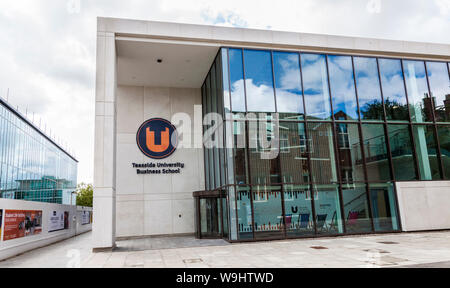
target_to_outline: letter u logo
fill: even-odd
[[[139,148],[144,154],[150,158],[155,159],[164,159],[168,157],[173,154],[176,149],[178,141],[178,136],[175,127],[168,121],[164,119],[158,118],[153,118],[143,123],[139,129],[136,136],[137,144]]]
[[[165,131],[161,132],[161,144],[156,146],[155,141],[155,133],[154,131],[150,131],[150,128],[146,128],[146,142],[147,148],[151,151],[158,153],[161,153],[165,151],[169,148],[170,144],[170,133],[169,128],[166,128]]]

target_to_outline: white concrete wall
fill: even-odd
[[[137,87],[119,85],[117,92],[117,147],[116,186],[116,237],[125,237],[176,234],[187,234],[194,233],[194,202],[192,192],[204,189],[203,149],[178,148],[172,156],[162,160],[154,160],[147,157],[140,151],[136,143],[136,133],[144,121],[153,118],[162,118],[172,121],[172,115],[179,112],[185,112],[194,120],[194,105],[201,105],[201,89]],[[150,163],[162,162],[171,163],[182,162],[186,165],[181,174],[167,175],[137,175],[136,170],[132,167],[132,163]],[[200,121],[197,126],[200,135],[202,129]]]
[[[115,34],[107,32],[98,31],[97,36],[96,91],[95,128],[94,161],[94,196],[93,203],[94,209],[97,213],[93,225],[93,244],[95,248],[111,248],[115,246],[115,209],[116,205],[115,178],[116,157],[115,153],[116,149],[116,95],[117,77],[116,68],[117,60],[116,55]]]
[[[450,229],[450,181],[430,181],[428,182],[400,182],[396,184],[401,221],[403,231],[418,231],[431,230]]]
[[[92,230],[92,224],[84,225],[80,225],[81,218],[77,217],[77,211],[87,210],[92,212],[92,208],[36,202],[5,199],[0,199],[0,209],[3,209],[2,230],[0,245],[0,261],[37,248],[46,246],[80,234]],[[4,228],[5,224],[5,210],[42,210],[42,232],[39,234],[6,241],[3,241]],[[50,216],[53,211],[69,212],[69,229],[53,232],[49,232],[48,221]]]

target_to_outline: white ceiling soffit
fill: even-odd
[[[165,42],[138,40],[123,40],[117,39],[118,69],[118,85],[162,87],[171,87],[200,88],[217,54],[219,47],[215,45],[196,44],[196,43]],[[158,63],[158,59],[162,59],[162,63]]]

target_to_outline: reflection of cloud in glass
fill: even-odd
[[[331,110],[329,101],[329,97],[327,76],[325,59],[325,55],[311,54],[302,54],[302,68],[304,84],[304,90],[306,109],[307,116],[312,118],[327,119],[331,118]]]
[[[404,87],[403,80],[402,70],[400,60],[394,59],[379,59],[381,78],[382,87],[383,89],[384,99],[399,103],[400,104],[406,105],[406,99]]]
[[[247,91],[252,91],[253,97],[247,97],[247,104],[249,108],[249,112],[268,112],[266,111],[272,112],[274,99],[273,88],[266,85],[260,85],[258,86],[254,84],[253,79],[246,79],[246,87]],[[244,80],[240,80],[232,83],[232,91],[238,95],[243,95],[244,91]]]
[[[279,113],[294,113],[303,114],[303,107],[300,75],[299,56],[297,53],[281,52],[274,52],[273,56],[274,58],[274,70],[276,86],[277,108]]]
[[[247,106],[248,111],[257,112],[275,112],[275,101],[273,85],[272,62],[271,52],[260,50],[244,50],[244,55],[246,84]]]
[[[405,80],[406,83],[409,101],[411,117],[412,117],[413,121],[420,122],[425,121],[426,114],[422,110],[424,106],[423,99],[428,96],[428,91],[424,62],[422,61],[403,61],[404,66]]]
[[[330,85],[332,96],[334,113],[335,115],[342,111],[343,115],[338,117],[343,117],[345,114],[345,119],[358,119],[358,115],[356,97],[354,83],[352,63],[350,56],[329,56],[329,61]]]
[[[366,113],[370,107],[373,107],[373,104],[380,103],[382,102],[380,86],[378,75],[378,70],[376,58],[354,57],[355,73],[358,92],[359,103],[361,112],[361,118],[368,120],[382,120],[382,114],[372,115],[372,117]]]

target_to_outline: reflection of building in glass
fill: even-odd
[[[234,139],[234,149],[205,149],[206,188],[210,191],[225,191],[230,202],[224,205],[220,198],[197,202],[200,212],[198,235],[202,237],[224,234],[231,240],[274,239],[325,234],[363,233],[383,231],[395,231],[400,230],[394,181],[448,180],[448,137],[450,126],[434,123],[450,120],[447,114],[450,99],[441,82],[432,81],[433,77],[450,80],[445,63],[318,54],[230,48],[222,48],[202,88],[204,114],[215,112],[223,115],[225,120],[223,139]],[[279,148],[261,147],[258,125],[266,125],[266,140],[273,139],[279,129]],[[248,113],[255,113],[269,122],[257,125],[254,115],[250,118],[245,114],[246,108]],[[263,159],[262,154],[272,149],[278,150],[278,156],[271,159]],[[280,119],[279,125],[271,121],[277,111]],[[228,218],[223,218],[221,209],[228,209]],[[236,83],[246,83],[252,76],[251,85],[242,86]],[[228,226],[230,231],[224,231],[220,225]],[[295,104],[296,97],[305,106]],[[431,98],[434,90],[440,96]],[[232,113],[235,117],[226,117],[225,113]],[[239,103],[236,111],[233,103]],[[251,107],[239,104],[251,103]],[[233,125],[225,124],[231,120]]]
[[[77,172],[77,161],[30,122],[6,103],[0,99],[0,197],[3,198],[64,204],[74,204],[72,192],[76,190]]]

